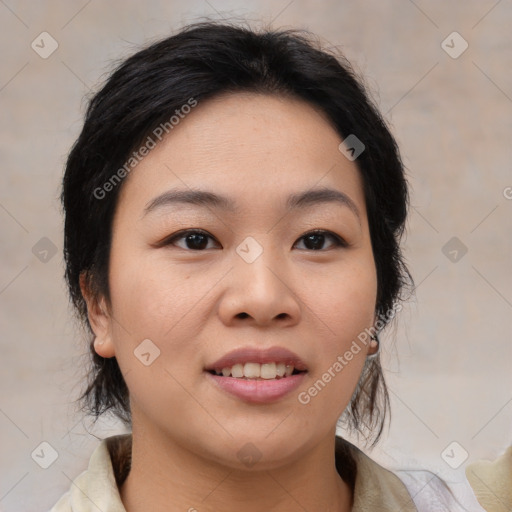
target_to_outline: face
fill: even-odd
[[[260,458],[258,469],[293,460],[334,433],[336,423],[352,396],[369,349],[363,346],[341,369],[336,365],[364,329],[374,325],[377,282],[361,178],[355,163],[348,160],[337,148],[342,140],[323,115],[302,101],[239,92],[199,104],[135,168],[122,185],[114,218],[109,277],[111,303],[88,301],[90,321],[96,335],[95,350],[104,357],[116,357],[129,389],[134,427],[177,447],[232,467],[241,467],[244,451],[255,450]],[[204,191],[224,197],[225,201],[205,199],[189,202],[175,193]],[[331,189],[330,195],[313,194],[320,189]]]

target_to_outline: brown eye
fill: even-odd
[[[342,238],[335,234],[331,232],[324,230],[316,230],[306,234],[302,236],[299,240],[304,240],[304,244],[307,249],[315,251],[321,250],[325,243],[326,239],[330,239],[334,241],[334,247],[347,247],[348,245]]]
[[[181,248],[186,249],[197,251],[201,251],[207,249],[208,239],[212,239],[214,238],[205,231],[197,230],[185,230],[187,231],[182,231],[172,236],[171,238],[167,239],[163,245],[176,245],[175,241],[184,239],[185,247],[180,246]]]
[[[201,230],[184,230],[173,235],[165,241],[162,245],[166,246],[173,245],[186,250],[201,251],[208,249],[208,239],[215,240],[209,233]],[[324,247],[327,239],[333,242],[334,247],[347,247],[348,245],[341,237],[331,232],[324,230],[315,230],[304,235],[298,240],[304,240],[304,245],[306,250],[319,251],[326,251]],[[180,246],[176,242],[180,240],[185,240]]]

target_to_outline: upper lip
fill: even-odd
[[[236,364],[244,364],[249,362],[262,364],[267,363],[283,363],[287,365],[292,365],[297,371],[306,371],[307,367],[300,357],[288,349],[281,347],[273,347],[266,349],[251,347],[243,347],[232,351],[226,354],[204,369],[208,371],[234,366]]]

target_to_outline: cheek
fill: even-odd
[[[194,293],[186,285],[189,275],[184,275],[178,271],[173,272],[171,264],[164,265],[163,263],[134,252],[130,252],[120,247],[116,252],[117,256],[112,259],[110,279],[112,302],[119,321],[123,320],[131,326],[129,330],[140,335],[147,336],[151,335],[160,337],[172,327],[179,317],[183,315],[193,297]]]
[[[340,265],[338,271],[330,273],[329,278],[317,280],[316,292],[312,293],[310,306],[314,313],[315,321],[319,331],[316,346],[319,363],[314,372],[314,380],[320,379],[327,389],[321,392],[325,400],[320,400],[327,406],[331,403],[347,403],[359,379],[367,354],[369,339],[365,331],[373,325],[377,290],[377,280],[373,259],[362,254],[360,258],[353,258],[350,264]]]
[[[185,393],[179,383],[190,381],[190,375],[198,373],[197,347],[193,345],[200,324],[198,301],[205,293],[200,286],[192,286],[200,280],[191,278],[191,273],[184,272],[142,256],[119,250],[119,256],[113,259],[111,277],[111,296],[115,319],[113,323],[113,335],[116,355],[132,399],[149,414],[161,412],[164,405],[175,411],[190,407],[190,396]]]
[[[317,428],[321,428],[322,421],[329,419],[335,423],[347,406],[359,380],[366,358],[369,339],[367,335],[359,336],[373,325],[377,287],[377,283],[372,259],[368,265],[362,264],[364,257],[357,264],[349,265],[335,273],[326,281],[320,280],[316,292],[310,295],[312,308],[318,333],[316,346],[317,361],[309,380],[300,391],[298,400],[308,412],[309,421],[318,423]]]
[[[186,370],[194,372],[193,362],[197,361],[199,333],[207,320],[205,305],[208,301],[208,292],[221,276],[197,268],[193,270],[182,265],[170,263],[166,258],[150,258],[119,250],[119,256],[113,260],[111,278],[111,294],[115,320],[113,324],[116,355],[126,369],[132,368],[134,351],[145,340],[149,339],[160,351],[159,358],[154,362],[178,372],[184,378]],[[135,369],[139,368],[135,361]]]
[[[354,258],[352,262],[339,266],[338,270],[315,282],[318,286],[317,291],[312,293],[312,302],[311,307],[323,322],[325,329],[325,336],[328,341],[326,348],[330,351],[334,347],[341,350],[367,328],[373,325],[377,292],[377,279],[373,259],[362,256],[360,259]]]

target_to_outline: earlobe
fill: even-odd
[[[115,351],[114,346],[110,337],[106,338],[104,337],[96,336],[94,342],[94,348],[96,353],[102,357],[106,358],[110,358],[115,356]]]
[[[380,340],[378,334],[378,330],[376,326],[377,320],[375,317],[372,327],[373,330],[375,330],[374,334],[370,336],[370,342],[368,346],[367,356],[373,356],[377,355],[380,349]]]
[[[369,356],[376,356],[378,353],[380,349],[380,341],[377,333],[375,333],[375,334],[371,336],[371,340],[367,354]]]
[[[102,357],[109,358],[115,356],[115,351],[112,336],[112,323],[104,297],[98,298],[93,296],[87,283],[87,279],[85,273],[80,274],[80,286],[82,294],[87,305],[87,312],[90,325],[95,335],[94,346],[96,353]]]

